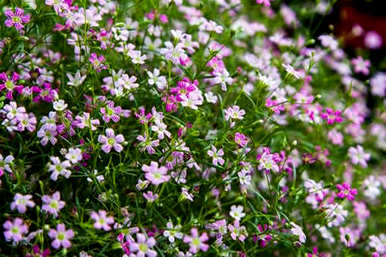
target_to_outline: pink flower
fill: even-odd
[[[365,202],[359,202],[353,201],[354,211],[359,220],[363,220],[364,222],[369,216],[370,218],[370,211],[367,209],[366,204]]]
[[[107,69],[107,66],[102,63],[106,60],[105,59],[103,55],[98,56],[96,53],[92,53],[90,56],[89,60],[92,64],[94,68],[97,72],[100,72],[102,70]]]
[[[51,244],[52,247],[56,249],[58,249],[61,247],[65,248],[69,248],[71,246],[71,242],[69,240],[74,237],[74,233],[72,229],[66,230],[66,229],[64,224],[58,224],[56,230],[52,229],[48,232],[48,236],[53,240]]]
[[[338,145],[343,145],[343,137],[342,133],[341,133],[335,129],[332,130],[328,132],[328,137],[332,142],[333,144]]]
[[[231,224],[228,225],[228,228],[231,234],[231,238],[234,240],[238,240],[237,239],[242,242],[246,239],[247,233],[245,226],[240,226],[239,221],[240,220],[235,220],[233,225]]]
[[[27,209],[27,207],[31,207],[31,208],[35,206],[35,203],[31,200],[30,200],[32,197],[32,195],[24,195],[17,193],[16,193],[14,197],[14,201],[11,204],[11,210],[17,209],[19,213],[25,213]]]
[[[65,206],[65,202],[60,200],[60,194],[57,190],[52,196],[46,195],[45,194],[42,198],[43,203],[44,203],[41,210],[51,214],[55,217],[59,216],[58,215],[58,212]]]
[[[382,45],[382,38],[377,32],[373,31],[370,31],[366,33],[364,41],[366,47],[367,47],[370,49],[377,49],[381,47]]]
[[[234,138],[235,143],[239,145],[241,147],[242,147],[246,146],[249,140],[248,139],[244,134],[237,132],[235,134],[235,140]]]
[[[152,249],[156,244],[156,240],[152,237],[146,238],[146,236],[145,235],[141,233],[137,233],[136,236],[137,242],[133,241],[131,241],[129,246],[130,248],[131,255],[129,256],[146,257],[144,256],[151,257],[155,257],[157,256],[157,252]]]
[[[14,222],[9,221],[9,220],[4,223],[3,226],[6,231],[4,231],[4,236],[6,241],[11,241],[11,240],[16,243],[22,240],[23,238],[23,234],[27,233],[28,231],[28,226],[24,224],[23,220],[20,218],[16,218],[12,221]]]
[[[28,14],[24,15],[24,10],[20,8],[16,7],[14,12],[11,12],[13,11],[9,9],[5,11],[5,16],[6,14],[7,18],[5,21],[5,25],[8,27],[12,27],[13,26],[19,31],[23,29],[24,27],[23,23],[28,23],[30,20],[30,15]]]
[[[102,229],[106,231],[112,230],[111,229],[110,224],[114,224],[114,218],[111,216],[106,216],[107,214],[105,210],[99,210],[98,213],[94,211],[91,214],[91,218],[95,221],[94,226],[94,228],[98,229]]]
[[[23,87],[22,85],[18,85],[18,82],[17,82],[20,78],[19,74],[18,74],[15,72],[13,73],[11,77],[8,77],[6,73],[4,72],[0,74],[0,80],[2,80],[4,82],[0,84],[0,91],[1,91],[5,90],[7,99],[12,100],[13,98],[13,92],[16,91],[20,94],[22,93]]]
[[[341,198],[346,198],[351,201],[355,199],[355,195],[357,194],[357,190],[356,189],[352,189],[348,183],[344,182],[343,184],[337,184],[336,186],[339,191],[337,194],[338,197]]]
[[[322,120],[323,119],[327,121],[327,124],[331,125],[335,123],[340,123],[344,120],[343,119],[341,116],[341,111],[337,110],[335,110],[335,111],[329,108],[327,108],[326,107],[325,112],[321,113]]]
[[[212,161],[213,165],[218,165],[218,164],[222,165],[224,164],[224,160],[221,156],[225,155],[223,149],[220,149],[217,151],[216,147],[212,145],[212,149],[207,152],[210,157],[212,157]]]
[[[144,166],[143,164],[142,169],[145,173],[145,178],[153,184],[157,186],[165,182],[169,181],[170,177],[167,173],[168,169],[165,167],[164,166],[158,167],[160,165],[156,162],[152,161],[150,165],[151,166],[145,165]]]
[[[358,145],[354,148],[355,147],[350,147],[348,151],[348,153],[351,159],[351,162],[354,164],[358,164],[362,166],[363,168],[367,167],[367,162],[370,158],[370,154],[369,153],[365,153],[362,147],[363,146]]]
[[[105,153],[109,153],[110,152],[113,147],[115,151],[120,152],[124,149],[123,148],[121,144],[122,143],[124,142],[124,138],[122,134],[117,134],[119,135],[115,136],[114,130],[110,128],[109,128],[105,130],[106,136],[102,135],[99,135],[98,138],[98,142],[102,144],[102,149]]]
[[[271,3],[270,5],[270,0],[256,0],[256,3],[259,4],[264,4],[264,6],[269,7],[270,7]]]
[[[361,57],[363,56],[358,56],[357,58],[352,60],[352,64],[354,65],[354,69],[356,73],[361,73],[365,75],[368,75],[369,73],[370,62],[369,60],[365,60]]]
[[[143,197],[148,201],[150,202],[154,202],[157,198],[158,200],[159,195],[157,194],[155,194],[151,191],[147,191],[149,192],[143,193]]]
[[[186,243],[187,243],[191,246],[190,247],[189,251],[194,254],[195,254],[200,250],[205,252],[209,249],[209,245],[205,243],[209,239],[206,232],[202,233],[201,236],[199,234],[197,228],[192,228],[191,231],[191,236],[187,235],[185,235],[183,240],[185,244]]]

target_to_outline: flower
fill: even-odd
[[[352,189],[348,183],[344,182],[343,184],[337,184],[336,186],[339,191],[337,194],[338,197],[341,198],[346,198],[351,201],[355,199],[355,195],[357,194],[357,190],[356,189]]]
[[[148,81],[149,85],[156,85],[159,90],[164,90],[167,86],[167,81],[165,76],[160,76],[160,72],[156,67],[153,72],[147,71],[147,73],[149,77]]]
[[[368,75],[369,73],[370,62],[369,60],[365,60],[361,57],[363,56],[358,56],[358,57],[354,59],[351,61],[354,66],[354,69],[356,73],[362,73],[364,75]]]
[[[182,239],[183,237],[183,233],[180,232],[181,226],[182,225],[179,225],[173,226],[173,224],[170,220],[166,225],[167,228],[163,233],[164,236],[167,237],[170,243],[174,243],[175,242],[175,238]]]
[[[381,47],[383,39],[382,38],[377,32],[373,31],[370,31],[366,33],[364,41],[366,47],[367,47],[370,49],[377,49]]]
[[[70,73],[66,73],[66,75],[69,80],[67,83],[67,85],[77,87],[81,85],[85,80],[86,79],[86,75],[84,75],[82,76],[79,70],[75,73],[75,76],[72,76]]]
[[[153,257],[157,256],[157,252],[152,249],[156,244],[156,240],[152,237],[146,238],[146,236],[145,235],[141,233],[137,233],[136,236],[137,241],[131,241],[129,246],[130,248],[131,254],[130,256],[144,257],[145,256],[149,257]]]
[[[200,250],[205,252],[209,249],[209,245],[205,243],[209,239],[206,232],[205,232],[200,235],[199,234],[197,228],[192,228],[191,231],[191,236],[187,235],[185,235],[183,241],[185,242],[183,243],[188,243],[190,246],[189,251],[194,254],[195,254]]]
[[[270,5],[270,0],[256,0],[256,3],[259,4],[264,4],[264,6],[269,7],[270,7],[271,3]]]
[[[62,99],[55,101],[53,103],[53,108],[57,111],[64,111],[67,107],[68,105],[63,101],[65,100],[60,100]]]
[[[46,195],[42,196],[43,205],[41,210],[51,214],[55,217],[57,217],[60,210],[65,206],[65,202],[60,200],[60,192],[56,191],[52,196]]]
[[[247,231],[246,230],[245,226],[240,226],[239,221],[240,220],[234,220],[234,224],[233,225],[231,224],[228,225],[228,228],[231,234],[231,238],[234,240],[238,240],[237,239],[242,242],[245,240],[248,235]]]
[[[27,207],[31,207],[31,208],[35,206],[35,203],[31,200],[30,200],[32,197],[32,195],[24,195],[17,193],[16,193],[14,197],[14,201],[11,204],[11,210],[17,209],[19,213],[25,213],[27,209]]]
[[[98,142],[104,144],[102,145],[102,149],[105,153],[109,153],[110,152],[113,147],[115,151],[120,152],[124,149],[123,148],[121,144],[122,143],[124,142],[124,138],[122,134],[117,134],[119,135],[115,136],[114,130],[110,128],[109,128],[105,130],[106,136],[102,135],[99,135],[98,138]]]
[[[143,197],[148,201],[150,202],[154,202],[157,198],[158,200],[159,195],[157,194],[155,194],[151,191],[147,191],[149,192],[143,193]]]
[[[246,146],[249,140],[248,139],[244,134],[237,132],[235,133],[235,137],[234,139],[235,143],[241,147],[242,147]]]
[[[239,205],[238,206],[232,205],[231,207],[230,216],[234,218],[235,220],[239,220],[243,218],[245,215],[245,213],[243,211],[243,206]]]
[[[48,233],[48,236],[53,240],[51,244],[52,247],[56,249],[58,249],[61,247],[65,248],[69,248],[71,246],[71,242],[69,240],[73,238],[74,237],[74,233],[72,229],[66,230],[65,225],[63,224],[58,224],[55,231],[55,229],[50,229]]]
[[[69,148],[68,152],[65,156],[66,159],[72,163],[75,164],[81,161],[83,157],[82,158],[82,153],[81,149],[77,148]]]
[[[348,153],[351,159],[351,162],[354,164],[358,164],[362,166],[363,168],[367,167],[367,162],[370,158],[370,154],[369,153],[365,153],[362,147],[363,146],[358,145],[354,148],[355,147],[350,147],[348,151]]]
[[[290,231],[291,231],[291,233],[297,236],[298,236],[300,244],[301,243],[305,243],[306,239],[306,236],[303,231],[302,228],[293,222],[290,223],[292,227]]]
[[[3,225],[4,229],[6,229],[6,231],[4,231],[4,236],[6,241],[11,241],[11,240],[16,243],[22,240],[23,238],[23,234],[26,234],[28,231],[28,227],[23,221],[21,218],[15,218],[12,222],[8,220]]]
[[[106,231],[107,231],[111,230],[111,226],[108,225],[113,224],[114,224],[114,218],[111,216],[106,217],[107,213],[105,210],[99,210],[98,213],[94,211],[91,214],[91,218],[95,221],[94,226],[94,228],[98,229],[102,229]]]
[[[370,176],[366,178],[363,182],[363,187],[365,188],[364,195],[370,199],[370,200],[374,200],[381,194],[381,190],[380,189],[381,183],[375,176],[371,175]]]
[[[370,236],[369,239],[370,240],[369,245],[370,247],[375,249],[375,250],[381,254],[385,254],[386,252],[386,234],[381,234],[377,236],[373,235]]]
[[[102,70],[107,69],[107,66],[103,64],[105,60],[105,59],[103,55],[98,56],[96,53],[92,53],[90,56],[89,60],[93,66],[94,68],[97,72],[101,72]]]
[[[208,155],[211,157],[212,157],[212,161],[213,165],[218,165],[218,164],[222,165],[224,164],[224,160],[221,156],[225,155],[223,149],[220,149],[217,151],[216,147],[212,145],[212,149],[207,151]]]
[[[12,27],[13,26],[19,31],[23,29],[24,27],[24,25],[22,24],[28,23],[30,20],[30,15],[28,14],[25,15],[23,9],[16,7],[14,13],[12,10],[8,9],[5,11],[5,14],[7,18],[5,21],[5,25],[8,27]]]
[[[71,174],[71,171],[67,168],[71,167],[71,163],[67,160],[62,162],[60,161],[59,157],[55,157],[51,156],[50,158],[51,162],[48,165],[48,171],[52,172],[50,178],[55,181],[56,181],[59,175],[66,177],[64,178],[69,178]]]
[[[143,164],[142,169],[145,173],[145,178],[154,185],[158,186],[158,185],[163,183],[169,181],[170,177],[169,175],[166,175],[168,170],[165,166],[157,167],[160,165],[156,162],[152,161],[150,164],[150,166],[146,165],[144,165]]]

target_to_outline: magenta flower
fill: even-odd
[[[357,190],[354,188],[352,189],[348,183],[344,182],[343,184],[337,184],[336,186],[339,191],[337,194],[338,197],[344,199],[342,198],[346,198],[351,201],[355,199],[355,195],[357,194]]]
[[[152,237],[146,238],[145,234],[140,233],[136,233],[137,242],[133,241],[131,241],[129,247],[130,247],[131,255],[129,256],[146,257],[144,256],[151,257],[155,257],[157,256],[157,252],[152,249],[156,244],[156,240]]]
[[[121,144],[122,143],[124,142],[124,138],[122,134],[119,134],[115,136],[114,130],[110,128],[109,128],[105,130],[106,136],[102,135],[99,135],[98,140],[98,142],[104,144],[102,145],[102,149],[105,153],[109,153],[110,152],[113,147],[115,151],[120,152],[124,149],[123,148]]]
[[[189,251],[194,254],[195,254],[200,250],[205,252],[209,249],[209,245],[205,243],[209,239],[207,233],[205,232],[201,234],[201,237],[199,234],[197,228],[192,228],[191,231],[191,236],[187,235],[185,235],[183,240],[185,244],[186,243],[190,245],[190,247]]]
[[[17,209],[19,213],[25,213],[27,209],[27,207],[31,207],[31,208],[35,206],[35,203],[31,200],[30,200],[32,197],[32,195],[24,195],[17,193],[16,193],[14,197],[14,201],[11,204],[11,210]]]
[[[153,184],[157,186],[165,182],[169,181],[170,177],[167,173],[168,169],[165,167],[164,166],[158,167],[160,165],[156,162],[152,161],[150,165],[151,166],[145,165],[144,166],[143,164],[142,169],[145,173],[145,178]]]
[[[104,56],[102,55],[98,56],[96,53],[92,53],[90,56],[89,60],[92,64],[94,69],[98,72],[100,72],[102,70],[107,69],[107,66],[103,64],[105,60]]]
[[[344,120],[343,119],[341,116],[342,111],[336,110],[335,111],[330,108],[326,108],[324,112],[320,114],[322,118],[323,119],[327,121],[327,124],[331,125],[335,123],[340,123]]]
[[[91,214],[91,218],[95,221],[94,226],[94,228],[98,229],[102,229],[106,231],[112,230],[111,229],[110,224],[114,224],[114,218],[111,216],[106,217],[107,213],[105,210],[99,210],[98,213],[94,211]]]
[[[18,85],[18,82],[17,82],[20,78],[19,73],[18,75],[15,71],[10,78],[9,78],[5,72],[2,73],[0,73],[0,80],[4,81],[0,84],[0,91],[1,91],[5,90],[7,99],[12,100],[13,98],[13,94],[14,90],[18,92],[20,94],[22,93],[23,87],[22,85]]]
[[[264,4],[264,6],[269,7],[270,7],[271,3],[270,5],[270,0],[256,0],[256,3],[259,4]]]
[[[249,140],[248,139],[244,134],[237,132],[235,134],[235,140],[234,138],[235,143],[239,145],[241,147],[242,147],[246,146]]]
[[[71,242],[69,240],[74,237],[74,233],[72,229],[66,230],[66,229],[64,224],[58,224],[56,230],[52,229],[48,232],[48,236],[53,240],[51,244],[52,247],[56,249],[58,249],[61,247],[65,248],[69,248],[71,246]]]
[[[348,151],[348,153],[351,159],[351,162],[354,164],[358,164],[362,166],[363,168],[367,167],[367,162],[370,158],[370,154],[369,153],[365,153],[362,147],[363,146],[358,145],[354,148],[355,147],[350,147]]]
[[[20,218],[16,218],[12,221],[14,222],[9,221],[9,220],[4,223],[3,226],[6,231],[4,231],[4,236],[6,240],[7,241],[11,241],[11,240],[16,243],[22,240],[23,238],[23,234],[27,233],[28,231],[28,226],[24,224],[23,220]]]
[[[31,253],[29,253],[25,256],[28,257],[45,257],[49,256],[51,252],[50,253],[50,249],[47,248],[43,250],[42,251],[38,245],[34,245],[32,249],[33,252]]]
[[[28,14],[25,15],[23,9],[16,7],[14,13],[13,11],[9,9],[5,11],[5,16],[6,14],[7,18],[5,21],[5,25],[8,27],[12,27],[13,26],[19,31],[23,29],[24,27],[23,23],[28,23],[30,20],[30,15]]]
[[[60,210],[65,206],[65,202],[60,200],[60,194],[57,190],[52,196],[46,195],[45,194],[42,198],[43,203],[44,203],[41,210],[51,214],[55,217],[57,217]]]

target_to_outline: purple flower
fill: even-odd
[[[233,225],[231,224],[228,225],[228,228],[231,234],[231,238],[234,240],[238,240],[237,239],[242,242],[245,240],[248,234],[247,233],[245,226],[240,226],[239,221],[240,220],[235,220]]]
[[[185,235],[183,241],[185,242],[183,243],[188,243],[190,245],[190,249],[188,250],[192,253],[195,254],[200,250],[205,252],[209,249],[209,245],[205,243],[209,239],[207,233],[205,232],[200,235],[199,234],[197,228],[192,228],[191,231],[191,236],[187,235]]]
[[[96,53],[92,53],[90,56],[89,60],[92,64],[94,68],[97,72],[100,72],[102,70],[107,69],[107,66],[102,63],[106,60],[105,59],[103,55],[98,56]]]
[[[152,237],[146,238],[145,234],[140,233],[136,233],[137,242],[133,241],[131,241],[129,247],[130,247],[131,255],[129,256],[146,257],[144,256],[151,257],[155,257],[157,256],[157,252],[151,249],[152,248],[156,245],[156,240]]]
[[[64,224],[58,224],[56,230],[52,229],[48,232],[48,236],[52,239],[53,239],[51,246],[56,249],[58,249],[61,247],[65,248],[69,248],[71,246],[71,242],[68,240],[74,237],[74,233],[72,229],[66,230],[66,229]]]
[[[115,136],[114,130],[110,128],[109,128],[105,130],[106,136],[102,135],[99,135],[98,140],[99,143],[104,144],[102,145],[102,149],[105,153],[109,153],[110,152],[113,147],[115,151],[120,152],[124,149],[123,148],[121,144],[122,143],[124,142],[124,138],[122,134],[119,134]]]
[[[17,209],[19,213],[25,213],[27,209],[27,207],[31,207],[31,208],[35,206],[35,203],[29,199],[33,198],[32,197],[32,195],[24,195],[17,193],[16,193],[14,197],[14,201],[11,204],[11,210]]]
[[[46,195],[45,194],[42,198],[43,203],[44,203],[41,210],[51,214],[55,217],[59,216],[58,215],[58,212],[65,206],[65,202],[60,200],[60,194],[57,190],[52,196]]]
[[[106,122],[110,122],[110,120],[111,120],[116,123],[120,120],[120,116],[123,112],[124,110],[119,106],[115,107],[113,101],[108,101],[106,106],[101,108],[100,107],[100,111],[103,115],[103,120]]]
[[[12,221],[14,222],[9,221],[9,220],[4,223],[3,226],[6,231],[4,231],[4,234],[6,241],[11,241],[11,240],[16,243],[22,240],[23,238],[23,234],[27,233],[28,231],[28,226],[24,224],[23,220],[20,218],[16,218]]]
[[[165,167],[164,166],[158,167],[160,165],[156,162],[152,161],[150,165],[151,166],[145,165],[144,166],[143,164],[142,169],[145,173],[145,178],[153,184],[157,186],[162,183],[167,182],[170,178],[169,174],[168,176],[167,173],[168,169]]]
[[[341,198],[346,198],[351,201],[355,199],[355,195],[357,194],[357,190],[356,189],[352,189],[348,183],[344,182],[343,184],[337,184],[336,186],[339,191],[337,194],[338,197]]]
[[[207,151],[207,153],[211,158],[212,156],[212,161],[213,165],[222,165],[224,164],[224,160],[221,156],[225,155],[223,149],[220,149],[217,151],[216,147],[212,145],[212,149]]]
[[[354,69],[356,73],[362,73],[364,75],[368,75],[369,73],[370,62],[369,60],[365,60],[361,57],[363,56],[358,56],[358,57],[352,60],[352,64],[354,65]]]
[[[30,20],[30,15],[28,14],[24,15],[24,10],[20,8],[15,8],[15,11],[13,12],[9,9],[5,11],[5,14],[7,17],[5,24],[7,27],[11,27],[13,26],[19,31],[23,29],[24,27],[23,23],[28,23]]]
[[[111,229],[110,224],[113,224],[114,222],[114,218],[111,216],[106,216],[107,214],[105,210],[99,210],[98,213],[94,211],[91,214],[91,218],[95,221],[94,226],[94,228],[98,229],[102,229],[106,231],[112,230]]]
[[[157,194],[155,194],[151,191],[147,191],[149,192],[143,193],[143,197],[148,201],[150,202],[154,202],[157,198],[158,200],[159,195]]]
[[[241,147],[242,147],[246,146],[249,140],[248,139],[244,134],[237,132],[235,134],[235,140],[234,138],[235,143],[239,145]]]
[[[18,81],[20,77],[16,72],[13,73],[11,77],[8,77],[6,73],[4,72],[0,74],[0,80],[2,80],[4,82],[0,84],[0,91],[1,91],[5,90],[7,99],[12,100],[13,98],[13,94],[14,90],[21,94],[23,87],[22,85],[18,85]]]

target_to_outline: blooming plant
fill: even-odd
[[[0,122],[0,256],[71,256],[90,257],[117,256],[132,257],[179,256],[308,256],[341,257],[386,256],[385,216],[386,196],[386,73],[384,64],[369,54],[380,50],[386,39],[372,29],[356,24],[348,38],[357,37],[367,49],[347,51],[341,39],[315,25],[333,8],[336,1],[224,0],[19,0],[0,2]]]

